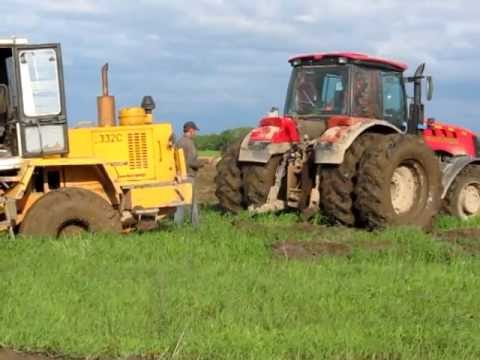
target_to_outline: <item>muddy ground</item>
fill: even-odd
[[[214,180],[216,173],[216,159],[210,158],[204,158],[209,161],[203,168],[199,170],[196,180],[196,192],[198,200],[201,204],[214,204],[218,202],[215,196],[215,187]]]
[[[0,349],[0,360],[48,360],[59,359],[63,359],[65,358],[57,357],[49,357],[48,355],[23,353],[19,352],[11,351],[13,350]]]
[[[327,236],[313,235],[311,240],[306,241],[300,240],[289,240],[273,244],[272,249],[273,256],[279,259],[290,260],[310,261],[320,259],[325,256],[350,256],[354,248],[369,252],[383,252],[394,246],[393,242],[387,240],[383,241],[355,241],[354,237],[350,237],[346,236],[345,242],[330,241]],[[468,228],[464,229],[457,229],[436,231],[433,235],[438,241],[445,241],[453,245],[450,253],[476,256],[480,256],[480,229],[476,228]]]
[[[277,243],[272,246],[272,252],[275,257],[291,260],[310,260],[325,256],[347,256],[351,254],[353,245],[363,250],[375,252],[389,249],[392,245],[389,241],[377,242],[366,241],[362,242],[355,241],[351,229],[341,228],[329,228],[325,226],[313,225],[309,223],[303,223],[272,229],[267,226],[257,224],[253,225],[250,221],[236,221],[235,226],[240,230],[257,234],[261,232],[279,232],[283,234],[292,232],[292,239],[285,242]],[[474,228],[467,228],[463,229],[439,230],[432,235],[439,240],[448,242],[455,245],[462,252],[474,255],[480,255],[480,229]],[[197,179],[197,194],[200,204],[213,205],[218,203],[215,194],[215,188],[214,179],[216,174],[215,161],[213,161],[199,171]],[[325,235],[325,231],[340,231],[348,239],[346,243],[329,241]],[[309,232],[312,236],[312,240],[306,241],[295,240],[295,232]]]

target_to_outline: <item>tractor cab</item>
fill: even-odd
[[[13,157],[22,158],[61,154],[68,152],[67,126],[61,52],[59,44],[28,45],[28,41],[21,39],[0,40],[0,160]]]
[[[321,53],[310,55],[302,55],[289,60],[293,68],[286,99],[285,108],[285,115],[301,120],[325,120],[335,115],[384,120],[401,129],[405,129],[407,121],[407,108],[404,81],[402,73],[406,69],[406,65],[399,63],[355,53]]]

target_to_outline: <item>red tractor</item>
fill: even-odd
[[[319,211],[332,223],[373,228],[391,225],[416,225],[428,229],[442,205],[448,213],[465,219],[480,213],[480,169],[479,148],[475,134],[469,130],[440,123],[433,119],[425,120],[422,99],[422,83],[426,79],[429,101],[433,90],[431,77],[423,75],[425,64],[420,65],[413,76],[404,77],[405,64],[357,53],[320,53],[294,57],[289,61],[293,68],[283,117],[274,109],[240,142],[227,149],[217,168],[216,194],[223,209],[232,212],[248,209],[257,212],[297,209],[309,216]],[[407,96],[406,83],[413,83],[413,99]]]

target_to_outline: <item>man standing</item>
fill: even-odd
[[[187,169],[187,174],[189,179],[192,183],[193,187],[192,203],[190,213],[191,222],[193,226],[197,226],[199,222],[198,206],[196,201],[195,190],[195,178],[199,169],[204,165],[198,158],[197,150],[193,139],[194,139],[199,129],[194,122],[190,121],[184,124],[183,129],[183,135],[176,143],[177,148],[183,149],[185,157]],[[184,220],[186,206],[182,206],[177,208],[174,219],[176,224],[182,224]]]

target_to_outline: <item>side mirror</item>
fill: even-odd
[[[430,101],[432,100],[433,94],[433,80],[432,76],[428,76],[426,77],[427,83],[427,100]]]
[[[425,63],[421,63],[423,64],[420,64],[417,68],[415,72],[414,77],[419,78],[417,77],[422,77],[425,69],[426,64]]]

